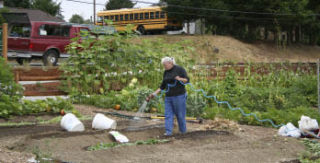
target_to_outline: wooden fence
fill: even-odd
[[[194,71],[188,73],[193,73],[195,78],[205,77],[209,80],[215,78],[224,78],[228,70],[232,69],[241,76],[245,75],[246,72],[250,71],[251,74],[259,74],[263,75],[274,71],[281,70],[297,72],[298,70],[307,73],[316,73],[317,67],[317,63],[261,63],[249,65],[247,64],[239,63],[237,64],[211,65],[197,65]],[[47,81],[51,81],[46,83],[26,84],[22,86],[25,88],[24,96],[45,96],[66,95],[66,93],[60,89],[61,82],[62,80],[61,75],[63,72],[56,67],[50,67],[46,68],[38,67],[17,67],[13,69],[16,82],[25,81],[36,81],[40,82]]]

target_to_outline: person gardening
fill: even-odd
[[[173,126],[174,120],[174,114],[176,117],[178,122],[179,128],[180,133],[186,133],[186,122],[185,118],[186,114],[186,101],[187,95],[186,90],[184,84],[189,82],[189,78],[185,69],[182,67],[175,64],[174,58],[168,57],[164,57],[161,61],[165,69],[162,82],[160,86],[156,91],[149,95],[146,99],[148,101],[156,96],[162,90],[166,90],[165,103],[165,131],[166,129],[165,135],[168,136],[172,135]]]

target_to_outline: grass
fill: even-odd
[[[305,140],[302,141],[306,148],[306,151],[300,155],[300,162],[303,163],[319,163],[320,161],[320,142],[316,140],[303,139]]]
[[[167,143],[171,141],[167,139],[150,139],[143,141],[144,140],[139,140],[133,143],[122,143],[124,144],[114,142],[110,143],[99,143],[95,145],[88,147],[87,150],[90,151],[104,150],[112,148],[126,146],[143,145],[151,145],[163,143]]]

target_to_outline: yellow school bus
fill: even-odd
[[[103,11],[98,12],[97,15],[98,16],[97,25],[106,25],[104,20],[112,20],[115,27],[117,31],[123,31],[128,24],[132,24],[133,26],[133,30],[138,30],[141,34],[145,34],[151,32],[156,32],[172,30],[181,30],[182,28],[182,23],[177,21],[177,20],[167,18],[167,13],[160,8],[162,7],[150,7],[148,8],[141,8],[123,9]]]

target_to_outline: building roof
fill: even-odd
[[[28,16],[30,21],[47,21],[62,22],[66,22],[63,20],[59,18],[55,17],[54,17],[49,14],[37,9],[32,9],[16,8],[8,8],[10,12],[15,13],[27,13]]]

